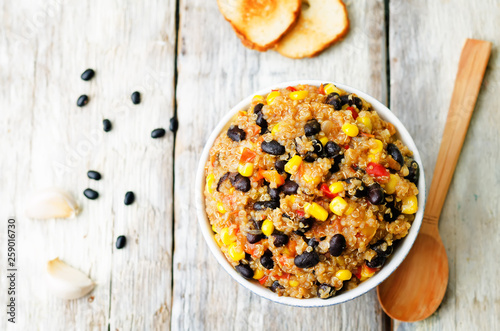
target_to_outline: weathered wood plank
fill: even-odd
[[[500,226],[497,221],[500,214],[499,200],[500,192],[496,187],[500,180],[498,168],[500,157],[497,152],[500,148],[497,124],[500,120],[498,109],[500,102],[498,91],[500,84],[499,55],[496,50],[500,36],[496,23],[500,18],[500,3],[496,1],[469,2],[465,1],[390,1],[390,40],[391,108],[401,119],[412,135],[421,153],[427,175],[426,182],[430,183],[448,109],[461,50],[466,38],[484,39],[493,42],[494,48],[476,107],[441,217],[440,229],[450,263],[450,277],[447,292],[440,309],[427,320],[411,324],[395,322],[397,330],[451,330],[462,329],[495,330],[500,328],[500,289],[497,277],[500,270],[496,255]]]
[[[218,10],[215,1],[193,1],[180,1],[180,19],[177,98],[180,127],[176,140],[175,169],[175,234],[174,279],[172,329],[181,330],[303,329],[342,329],[373,330],[382,329],[382,315],[374,292],[340,306],[321,309],[302,309],[274,304],[248,292],[229,277],[209,253],[198,229],[193,196],[195,171],[202,148],[209,134],[219,120],[236,102],[256,90],[278,82],[303,78],[331,79],[357,87],[385,101],[386,97],[384,21],[384,1],[353,1],[348,8],[353,29],[345,40],[315,59],[295,60],[286,59],[274,52],[260,53],[244,48]]]

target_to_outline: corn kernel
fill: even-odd
[[[327,137],[323,137],[319,139],[322,145],[324,146],[328,143],[328,139]]]
[[[281,122],[280,122],[275,125],[274,126],[271,131],[272,136],[273,135],[277,134],[280,130],[280,126]]]
[[[237,238],[236,237],[230,230],[230,229],[226,227],[227,228],[223,228],[220,233],[220,236],[222,243],[226,245],[226,246],[231,244],[231,243],[235,242]]]
[[[219,213],[223,214],[226,213],[226,210],[224,206],[221,202],[218,202],[217,204],[217,208],[219,212]]]
[[[255,270],[253,278],[256,279],[262,279],[260,278],[264,277],[264,271],[260,269],[256,269],[258,270]]]
[[[315,185],[318,185],[321,181],[322,178],[320,177],[313,177],[306,173],[302,177],[305,182],[308,183]]]
[[[294,174],[298,169],[302,162],[302,158],[298,155],[294,155],[285,165],[284,168],[287,173]]]
[[[253,163],[246,163],[244,164],[239,164],[238,169],[238,171],[241,175],[245,177],[249,177],[252,176],[254,170],[254,166]]]
[[[346,123],[342,126],[342,130],[347,136],[352,137],[354,137],[358,135],[359,131],[358,127],[356,125],[348,123]]]
[[[263,96],[259,95],[255,95],[253,98],[253,100],[258,101],[262,101],[264,100]]]
[[[219,236],[216,236],[214,237],[216,242],[219,247],[225,246],[224,245]]]
[[[268,236],[268,237],[273,233],[274,229],[274,225],[272,221],[267,219],[265,219],[261,227],[261,229],[264,235]]]
[[[313,202],[312,204],[308,203],[304,204],[304,209],[306,213],[321,221],[325,221],[328,217],[328,211],[318,204]]]
[[[397,183],[398,183],[399,179],[400,178],[396,175],[392,174],[388,175],[390,176],[389,181],[385,184],[385,188],[384,189],[387,194],[392,194],[395,192]]]
[[[230,257],[233,261],[239,261],[245,258],[245,253],[244,251],[239,244],[235,242],[230,245],[228,249],[228,253]]]
[[[407,197],[402,199],[402,205],[401,209],[403,214],[415,214],[418,208],[418,200],[416,196],[414,194],[413,196]]]
[[[331,211],[335,214],[339,216],[342,216],[348,205],[348,203],[341,197],[337,196],[331,201],[329,206]]]
[[[368,154],[368,161],[371,162],[379,163],[380,159],[380,154]]]
[[[371,133],[372,129],[372,124],[371,119],[367,116],[359,116],[357,119],[357,121],[363,124],[365,128],[369,130]]]
[[[307,97],[308,95],[308,91],[304,90],[299,90],[301,91],[297,91],[291,92],[289,96],[291,100],[301,100]]]
[[[290,286],[293,287],[297,287],[299,284],[300,283],[296,280],[290,280],[289,283]]]
[[[269,93],[266,99],[268,105],[272,105],[272,104],[274,101],[276,97],[280,96],[280,92],[276,91],[272,91],[274,92]]]
[[[216,227],[215,229],[215,225],[212,225],[212,229],[214,233],[218,233]]]
[[[370,151],[371,154],[376,154],[380,153],[383,149],[384,145],[383,142],[377,139],[371,139],[371,140],[375,146],[376,147],[371,148]]]
[[[212,194],[214,192],[213,185],[215,181],[215,179],[214,174],[209,174],[206,179],[206,189],[208,193]]]
[[[329,187],[330,192],[335,193],[339,193],[343,191],[344,191],[344,187],[342,183],[343,182],[333,182]]]
[[[352,275],[351,271],[344,269],[345,270],[340,270],[336,272],[335,277],[339,279],[340,280],[344,281],[349,280],[351,279]]]
[[[355,206],[351,205],[349,205],[349,207],[347,209],[344,213],[345,215],[349,215],[353,213],[356,208]]]
[[[324,86],[324,90],[327,95],[331,93],[336,93],[340,95],[341,93],[341,91],[333,84],[328,84]]]

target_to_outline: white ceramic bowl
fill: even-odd
[[[267,95],[272,89],[283,88],[300,84],[305,84],[318,86],[327,81],[311,80],[302,80],[281,83],[254,93],[244,99],[235,106],[224,116],[210,135],[200,158],[195,185],[197,213],[200,227],[203,235],[213,255],[229,275],[244,287],[265,298],[278,303],[301,307],[323,307],[346,302],[370,291],[383,281],[398,267],[407,255],[416,238],[422,222],[425,203],[425,179],[420,155],[413,140],[407,130],[394,114],[384,105],[369,95],[351,87],[333,82],[337,87],[350,93],[354,93],[369,102],[382,119],[391,123],[397,128],[399,138],[414,154],[414,158],[420,166],[420,178],[418,184],[419,193],[418,198],[419,208],[412,226],[407,237],[401,243],[388,260],[382,269],[369,279],[363,282],[356,288],[342,293],[326,300],[318,298],[302,299],[280,296],[261,285],[255,280],[250,281],[242,277],[228,262],[215,241],[213,232],[205,210],[205,201],[203,193],[205,184],[205,178],[204,167],[209,155],[209,151],[217,137],[237,112],[248,108],[254,95]]]

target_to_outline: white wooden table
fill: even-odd
[[[0,150],[2,154],[0,166],[0,304],[6,306],[6,226],[8,217],[16,218],[18,259],[17,323],[13,326],[2,312],[0,330],[279,330],[456,330],[500,330],[500,265],[498,254],[500,203],[500,134],[500,75],[498,47],[500,43],[500,1],[436,1],[354,0],[347,2],[352,29],[344,40],[315,59],[288,60],[273,52],[261,53],[244,48],[218,11],[215,0],[112,1],[104,0],[53,0],[43,4],[32,0],[0,1]],[[440,227],[450,262],[450,283],[440,310],[426,321],[410,324],[393,321],[383,314],[374,291],[345,304],[321,309],[300,309],[275,304],[258,297],[235,283],[212,258],[198,229],[194,203],[194,173],[205,141],[220,118],[239,100],[260,88],[282,81],[307,78],[335,80],[358,88],[385,102],[409,129],[422,155],[429,185],[447,112],[461,48],[466,38],[487,39],[495,44],[483,86],[442,215]],[[30,191],[54,185],[74,193],[83,209],[77,219],[37,221],[24,218],[23,206]],[[55,298],[45,286],[43,275],[46,261],[56,256],[86,273],[99,284],[89,296],[69,302]],[[154,141],[149,132],[159,127],[168,128],[169,119],[176,113],[180,122],[179,131]],[[96,77],[88,83],[78,77],[88,67],[96,69]],[[101,194],[96,201],[87,200],[81,193],[89,186]],[[100,170],[104,178],[97,183],[85,177],[88,169]],[[123,206],[124,192],[135,191],[137,199],[132,206]],[[128,237],[128,245],[120,251],[114,248],[117,235]],[[85,93],[91,98],[87,107],[76,108],[76,98]],[[143,101],[139,106],[130,103],[130,93],[141,90]],[[101,130],[104,117],[113,121],[113,130],[107,134]]]

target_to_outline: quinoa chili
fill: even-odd
[[[273,91],[266,96],[255,96],[249,108],[238,113],[214,142],[205,167],[206,185],[204,191],[207,214],[213,229],[215,240],[230,263],[243,277],[254,280],[280,295],[298,298],[329,298],[342,288],[352,289],[382,268],[388,256],[393,252],[393,243],[407,235],[417,210],[419,167],[412,157],[412,152],[397,138],[395,126],[381,119],[368,102],[357,96],[338,89],[333,83],[322,86],[300,85]]]

